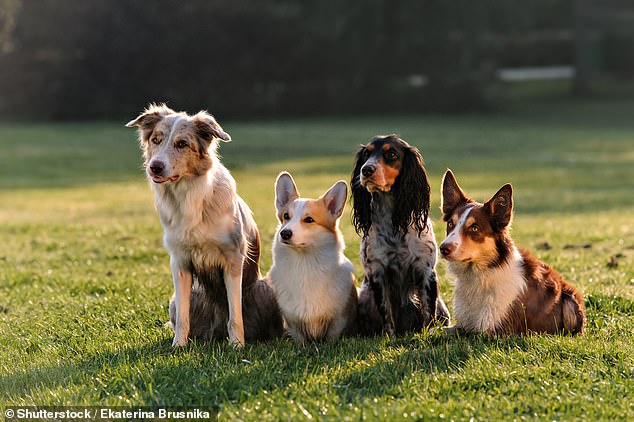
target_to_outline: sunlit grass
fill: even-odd
[[[588,310],[588,332],[584,337],[472,338],[448,339],[437,333],[412,335],[396,339],[348,339],[335,343],[299,347],[286,340],[249,346],[238,352],[224,343],[194,344],[182,351],[171,351],[166,306],[172,290],[167,255],[161,245],[161,230],[143,174],[135,134],[117,124],[0,125],[0,331],[0,396],[4,404],[197,404],[210,406],[226,419],[269,419],[325,416],[333,419],[480,418],[621,419],[634,416],[630,398],[634,391],[634,119],[634,102],[555,104],[516,108],[495,115],[443,116],[387,116],[259,122],[222,122],[235,140],[219,149],[238,182],[238,190],[253,210],[263,238],[262,270],[269,269],[271,240],[276,224],[273,209],[273,184],[278,171],[291,170],[303,195],[316,197],[339,179],[348,180],[356,147],[375,133],[397,132],[423,151],[432,188],[436,238],[444,238],[438,211],[440,178],[450,166],[465,190],[481,201],[507,182],[514,183],[517,209],[513,232],[516,241],[553,265],[583,292]],[[351,227],[348,208],[341,224],[358,278],[363,274],[358,258],[359,239]],[[449,301],[452,287],[440,262],[441,290]],[[607,267],[612,256],[619,266]]]

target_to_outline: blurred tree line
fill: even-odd
[[[574,0],[492,1],[448,0],[184,0],[0,0],[0,114],[3,118],[60,119],[120,118],[134,114],[150,101],[165,101],[176,108],[191,110],[206,108],[224,116],[261,116],[433,110],[452,111],[481,108],[486,105],[486,86],[493,80],[497,67],[571,64],[573,52]]]

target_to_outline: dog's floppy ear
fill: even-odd
[[[360,174],[362,166],[365,164],[367,147],[362,144],[355,157],[355,164],[351,176],[350,186],[352,193],[351,197],[353,209],[352,210],[352,222],[358,235],[366,236],[370,229],[372,223],[371,218],[371,193],[365,187],[361,185]]]
[[[275,200],[275,206],[278,212],[285,208],[291,201],[299,197],[299,193],[297,189],[296,185],[290,173],[286,172],[281,172],[276,180],[275,191],[276,195]]]
[[[193,125],[196,132],[199,137],[208,142],[210,142],[214,139],[218,139],[224,142],[229,142],[232,140],[229,134],[225,132],[213,116],[205,111],[201,111],[194,116],[192,120]]]
[[[347,185],[342,179],[333,185],[321,198],[325,203],[330,214],[337,219],[340,218],[344,210],[348,192]]]
[[[484,204],[484,207],[491,217],[493,229],[497,231],[501,231],[509,225],[512,217],[513,205],[512,188],[511,184],[505,184],[491,199]]]
[[[405,151],[400,172],[393,189],[395,197],[395,208],[392,217],[393,226],[398,228],[402,234],[406,234],[410,226],[416,230],[419,235],[425,230],[429,213],[430,205],[430,187],[423,164],[423,160],[421,155],[417,148],[409,145],[403,150]]]
[[[458,184],[454,175],[450,169],[448,169],[443,178],[441,192],[442,201],[441,206],[444,221],[447,221],[457,207],[462,204],[470,201],[468,197],[464,193]]]
[[[153,129],[156,124],[160,121],[166,116],[175,112],[164,104],[156,105],[158,104],[150,104],[138,117],[132,120],[125,125],[127,127],[138,127],[142,130]]]

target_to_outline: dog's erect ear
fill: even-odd
[[[229,142],[232,140],[229,134],[225,132],[212,115],[204,111],[201,111],[194,116],[192,120],[196,133],[203,139],[208,142],[210,142],[214,139],[218,139],[224,142]]]
[[[321,198],[325,203],[329,212],[333,217],[338,218],[342,215],[347,197],[348,192],[347,185],[343,180],[340,180],[331,187]]]
[[[172,109],[163,104],[158,105],[154,104],[151,104],[138,117],[132,120],[125,125],[127,127],[138,127],[143,130],[153,129],[156,124],[163,119],[167,115],[175,113]]]
[[[501,231],[509,225],[512,217],[513,205],[512,188],[511,184],[505,184],[491,199],[484,204],[484,207],[490,215],[493,228],[497,231]]]
[[[276,180],[275,191],[276,195],[275,200],[275,206],[278,211],[280,211],[284,208],[293,200],[299,198],[299,193],[292,177],[288,172],[281,172]]]
[[[469,198],[464,193],[458,184],[454,175],[450,169],[448,169],[443,178],[441,192],[442,201],[441,208],[444,215],[444,220],[446,221],[457,207],[462,204],[469,202]]]

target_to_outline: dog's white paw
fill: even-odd
[[[185,347],[187,344],[187,337],[177,337],[175,336],[172,343],[172,347],[177,348]]]
[[[447,335],[452,336],[456,336],[460,333],[460,329],[456,326],[454,325],[455,326],[446,327],[442,327],[443,332]]]
[[[242,324],[236,324],[229,321],[227,325],[230,343],[232,344],[234,348],[239,348],[243,347],[245,342],[244,337],[244,329]]]
[[[242,340],[235,338],[230,338],[230,343],[234,348],[239,349],[243,348],[244,346],[244,340]]]

